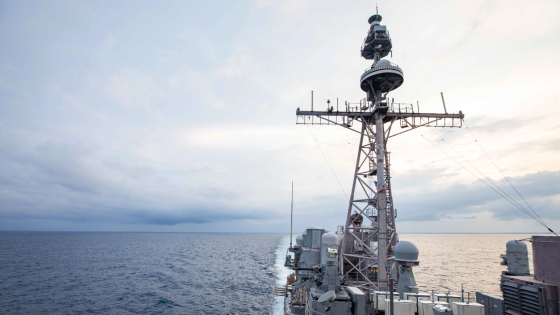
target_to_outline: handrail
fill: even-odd
[[[400,69],[400,66],[399,68],[398,64],[391,62],[390,61],[390,66],[396,67]],[[372,65],[372,66],[369,67],[364,70],[365,71],[375,68],[379,68],[377,67]],[[380,69],[382,68],[380,67],[379,67]]]
[[[402,70],[397,64],[391,63],[390,65],[374,66],[369,67],[364,70],[365,72],[378,70],[389,69],[396,70],[402,73],[403,72]]]

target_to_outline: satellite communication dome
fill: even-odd
[[[338,240],[337,236],[333,233],[328,232],[330,233],[324,233],[322,236],[322,244],[325,245],[336,245],[338,244]]]
[[[382,59],[378,61],[378,63],[374,66],[378,67],[387,66],[391,66],[391,62],[388,60],[386,59]]]
[[[373,101],[372,95],[373,95],[377,92],[387,93],[400,87],[404,80],[403,72],[401,68],[393,64],[387,59],[381,59],[373,66],[362,74],[360,81],[361,88],[363,91],[368,93],[368,101]],[[364,58],[371,59],[371,48]],[[366,53],[366,47],[362,52]]]
[[[395,259],[396,261],[409,262],[418,262],[419,251],[417,247],[412,243],[408,241],[400,241],[400,242],[396,244],[395,249],[394,247]]]

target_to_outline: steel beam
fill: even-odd
[[[376,117],[376,134],[381,136],[376,137],[377,174],[378,192],[377,196],[378,228],[378,290],[386,291],[388,283],[387,270],[387,211],[385,183],[385,169],[384,162],[385,150],[383,114],[377,112]],[[378,190],[380,186],[382,189]]]
[[[347,227],[350,226],[350,219],[352,212],[354,195],[355,191],[356,183],[360,165],[361,151],[359,150],[357,155],[355,171],[352,188],[350,196],[349,205],[348,209],[343,241],[342,242],[342,248],[341,253],[343,253],[347,245],[348,237],[348,231]],[[360,139],[360,143],[359,146],[361,147],[363,143],[364,133],[366,124],[363,121],[362,126],[362,131]],[[343,255],[340,255],[340,261],[339,266],[341,274],[344,274],[343,265]]]
[[[394,112],[388,111],[385,115],[386,118],[413,118],[411,117],[420,118],[450,118],[463,119],[465,114],[460,113],[456,114],[438,113],[418,113]],[[312,111],[299,111],[295,113],[298,116],[314,116],[318,117],[329,116],[351,117],[355,118],[364,117],[374,117],[374,112],[370,111],[344,112]]]

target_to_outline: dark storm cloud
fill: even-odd
[[[0,217],[12,219],[59,219],[76,222],[93,221],[152,224],[157,225],[174,225],[182,223],[207,223],[224,221],[249,219],[260,220],[270,217],[269,213],[245,206],[240,208],[237,203],[235,190],[213,186],[205,185],[191,189],[174,189],[174,175],[165,170],[140,164],[124,163],[117,159],[111,160],[101,154],[100,147],[93,143],[72,143],[51,141],[39,142],[19,136],[5,134],[0,136]],[[180,176],[196,174],[199,170],[194,169],[176,173]],[[212,170],[202,169],[205,174]]]
[[[149,212],[129,214],[133,219],[132,223],[141,223],[159,225],[175,225],[183,223],[195,223],[199,224],[237,220],[244,220],[248,219],[253,220],[258,220],[269,219],[271,216],[265,212],[256,210],[249,213],[244,213],[235,208],[223,209],[228,212],[220,212],[215,209],[204,207],[194,209],[190,208],[182,209],[172,213],[165,213]]]
[[[479,181],[475,181],[468,185],[464,184],[441,185],[426,183],[422,184],[418,179],[429,173],[434,174],[434,170],[419,171],[414,169],[410,174],[411,181],[402,184],[397,180],[395,185],[404,190],[406,194],[394,196],[398,199],[398,219],[402,221],[432,221],[447,218],[451,215],[466,214],[487,211],[491,212],[495,218],[506,220],[518,218],[528,218],[528,216],[488,187]],[[511,182],[542,219],[560,219],[560,172],[539,172],[518,177],[508,177]],[[506,179],[493,182],[505,192],[500,191],[490,183],[488,184],[503,195],[506,193],[519,203],[525,209],[533,213],[525,203],[509,185]],[[419,185],[424,185],[419,189],[414,189]]]

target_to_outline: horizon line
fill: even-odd
[[[192,233],[207,234],[211,233],[230,234],[290,234],[287,232],[251,232],[235,231],[231,232],[211,231],[203,231],[205,232],[197,231],[114,231],[92,230],[75,231],[69,230],[1,230],[0,228],[0,233],[5,232],[15,232],[56,233],[56,232],[63,233],[184,233]],[[540,235],[544,234],[547,235],[551,233],[527,232],[404,232],[396,234],[423,234],[428,235],[432,234],[451,235],[455,234],[459,235],[463,234],[467,235],[472,234],[530,234]],[[295,235],[299,235],[302,233],[297,233]]]

